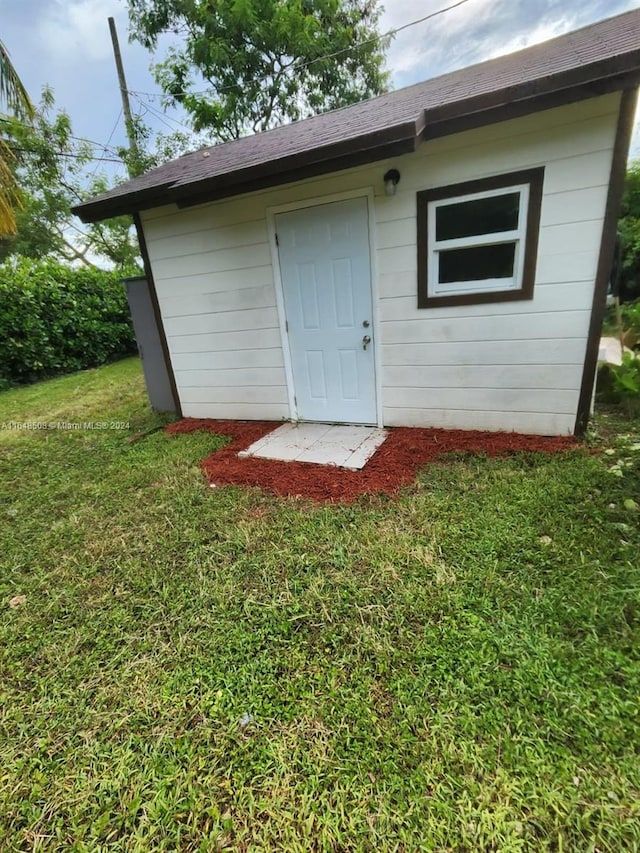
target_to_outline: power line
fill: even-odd
[[[369,44],[379,41],[438,16],[466,4],[470,0],[460,0],[448,6],[415,20],[389,30],[383,33],[335,52],[328,54],[303,62],[294,62],[289,66],[282,69],[282,73],[288,73],[344,54]],[[212,93],[218,94],[235,88],[233,84],[218,88],[212,87],[204,90],[194,91],[183,91],[168,93],[170,97],[177,97],[187,95],[202,95]],[[163,94],[130,90],[130,94],[152,97],[163,97]],[[270,76],[253,79],[252,83],[260,83],[269,80]]]
[[[106,145],[84,137],[79,137],[72,134],[68,134],[69,138],[77,141],[87,143],[110,153],[117,155],[117,151],[115,149],[111,149],[108,144]],[[7,119],[0,116],[0,122],[10,125],[17,124],[23,128],[34,129],[34,125],[14,119]]]
[[[114,135],[119,123],[120,119],[122,115],[123,111],[122,106],[118,113],[117,117],[107,141],[106,145],[104,150],[106,151]],[[97,164],[89,179],[89,182],[93,181],[98,170],[99,166]]]
[[[140,98],[136,92],[130,90],[130,93],[146,111],[150,113],[165,124],[170,130],[174,131],[176,129],[167,122],[171,121],[180,128],[182,128],[192,134],[193,130],[183,123],[173,117],[161,113],[150,104]]]
[[[117,154],[116,149],[110,148],[107,142],[106,145],[86,138],[78,137],[71,135],[70,136],[73,140],[84,142],[97,147],[107,152]]]
[[[306,62],[298,64],[294,63],[291,67],[295,69],[313,64],[320,61],[333,58],[365,45],[370,44],[396,34],[404,30],[438,16],[453,9],[466,4],[470,0],[458,0],[458,2],[429,14],[421,18],[392,29],[383,34],[371,38],[357,44]]]
[[[83,159],[90,161],[110,162],[117,163],[122,163],[122,160],[117,158],[97,157],[92,156],[86,157],[84,155],[75,153],[58,151],[49,151],[48,153],[58,157],[68,158]],[[10,146],[12,151],[23,153],[35,153],[34,149],[21,147]]]

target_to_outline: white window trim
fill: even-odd
[[[428,244],[429,250],[427,284],[428,297],[437,297],[518,290],[522,287],[523,281],[530,185],[526,183],[501,187],[496,189],[435,200],[428,203]],[[438,208],[468,201],[510,194],[516,192],[520,194],[518,228],[514,230],[440,241],[436,241],[436,213]],[[470,248],[515,242],[514,274],[511,278],[483,279],[455,282],[439,283],[439,252],[449,249]]]

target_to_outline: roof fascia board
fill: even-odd
[[[83,223],[91,223],[115,216],[135,213],[156,206],[169,203],[166,199],[166,193],[173,182],[169,181],[150,189],[146,188],[111,198],[101,199],[99,198],[73,206],[70,211],[78,216]]]
[[[194,187],[205,189],[210,184],[216,189],[223,189],[263,178],[290,173],[293,169],[304,168],[313,164],[332,164],[346,156],[350,157],[364,152],[377,152],[389,145],[403,144],[409,141],[412,145],[418,137],[423,124],[420,120],[412,119],[411,121],[393,125],[365,136],[355,137],[332,144],[294,154],[289,156],[263,162],[258,165],[190,182],[181,182],[173,185],[170,189],[171,198],[178,203],[183,198],[188,198],[193,195]]]
[[[202,187],[179,199],[171,198],[179,208],[187,208],[214,201],[302,180],[324,174],[336,172],[402,155],[415,151],[421,142],[418,134],[408,138],[399,140],[380,147],[363,150],[344,155],[337,159],[307,163],[283,172],[268,174],[255,178],[250,177],[244,182],[225,186],[217,186],[213,181],[209,187]]]
[[[225,174],[187,182],[168,182],[160,187],[146,188],[123,195],[78,205],[73,210],[85,223],[174,203],[181,207],[189,207],[211,200],[222,198],[301,179],[298,175],[311,176],[347,168],[360,162],[371,162],[415,150],[424,126],[424,118],[422,114],[416,119],[389,127],[365,137],[357,137],[329,146],[314,149]],[[346,165],[335,165],[345,158],[349,160]]]
[[[438,122],[457,117],[466,112],[477,112],[517,101],[535,98],[562,90],[574,89],[590,83],[604,82],[610,78],[616,79],[628,73],[640,70],[640,48],[612,58],[601,60],[554,74],[536,78],[523,83],[494,90],[481,95],[447,103],[427,111],[427,123]]]
[[[546,93],[518,100],[504,100],[491,106],[479,106],[468,103],[467,111],[450,118],[431,120],[428,114],[425,128],[422,135],[423,140],[433,139],[508,120],[572,103],[636,87],[640,84],[640,67],[624,74],[587,82],[579,86],[554,90]]]

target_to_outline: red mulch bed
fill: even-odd
[[[542,452],[552,454],[576,448],[577,441],[572,437],[547,437],[510,433],[398,427],[390,429],[386,440],[362,470],[355,471],[304,462],[284,462],[255,458],[239,458],[236,454],[281,424],[272,422],[201,419],[184,419],[165,428],[170,434],[191,433],[199,430],[232,437],[232,442],[203,460],[201,466],[209,482],[215,485],[240,485],[257,487],[279,495],[309,498],[319,502],[338,503],[351,503],[362,494],[379,492],[391,494],[413,482],[419,467],[446,454],[464,452],[489,456],[507,455],[516,452]]]

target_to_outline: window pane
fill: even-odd
[[[443,284],[447,283],[493,279],[512,278],[514,274],[514,266],[516,242],[502,244],[449,250],[439,252],[439,282]]]
[[[439,241],[499,232],[516,230],[518,226],[520,192],[512,192],[507,194],[444,205],[436,208],[436,240]]]

